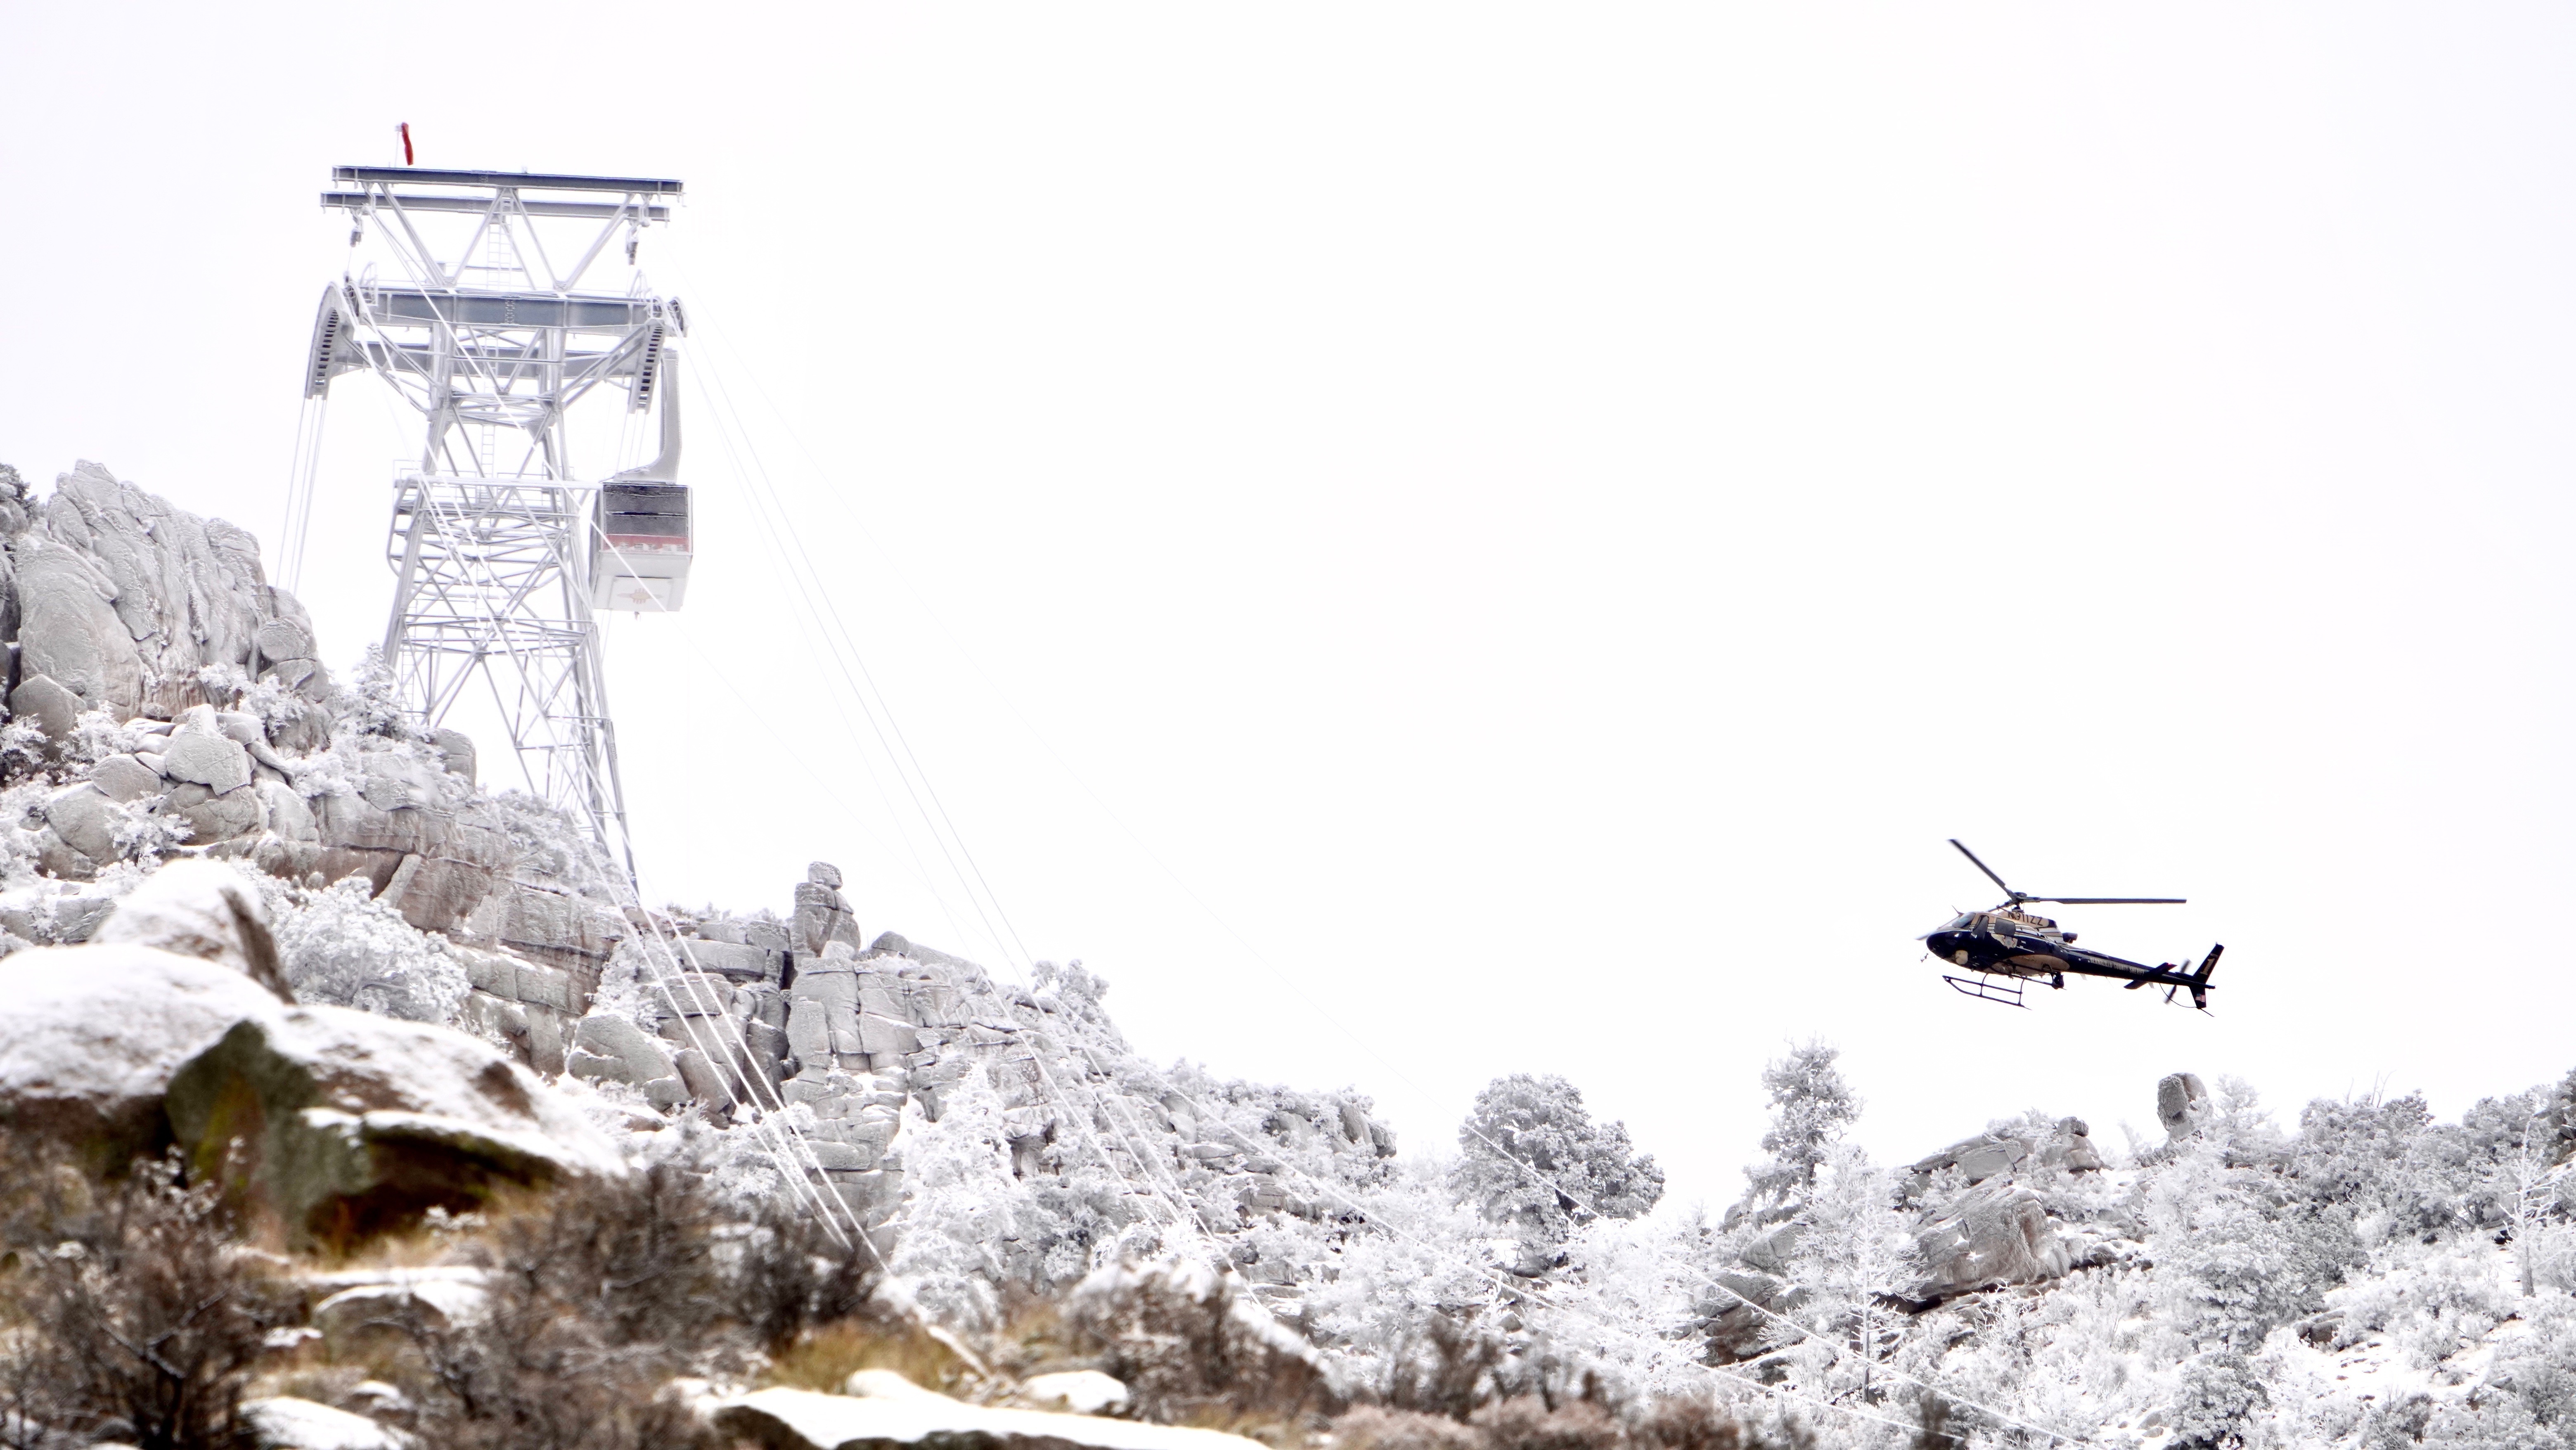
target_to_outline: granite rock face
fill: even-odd
[[[1,822],[51,883],[0,893],[0,946],[78,944],[97,923],[64,914],[76,888],[121,862],[188,857],[241,860],[295,883],[359,876],[415,929],[443,934],[462,956],[505,960],[478,981],[466,1018],[510,1042],[522,1063],[558,1072],[606,963],[634,928],[616,904],[615,881],[579,845],[531,852],[529,831],[508,806],[477,790],[474,742],[452,729],[417,739],[381,730],[319,662],[312,623],[299,602],[265,580],[255,538],[231,524],[190,514],[86,461],[59,477],[52,497],[36,502],[12,469],[0,468],[0,640],[10,643],[5,694],[11,715],[41,729],[52,787],[17,819]],[[727,974],[778,980],[788,970],[784,930],[765,947],[723,946]]]
[[[82,709],[105,709],[121,717],[138,711],[145,694],[144,661],[115,605],[117,590],[96,563],[77,551],[45,539],[22,536],[11,546],[17,585],[21,670],[26,677],[43,677],[76,697]]]
[[[34,667],[73,687],[95,706],[167,716],[199,700],[195,678],[206,665],[250,666],[259,631],[282,614],[301,623],[301,610],[285,611],[261,570],[256,540],[248,532],[221,520],[200,518],[115,477],[99,464],[83,461],[57,480],[56,492],[38,511],[36,531],[85,564],[124,641],[122,650],[99,641],[99,694],[44,663]],[[85,641],[98,616],[86,611],[78,634],[55,633],[56,616],[25,609],[20,632],[31,658]],[[20,547],[12,552],[33,559],[55,551]],[[56,604],[69,603],[69,589],[55,584]],[[22,582],[35,572],[22,567]]]
[[[2071,1258],[2040,1196],[2027,1187],[2007,1181],[1987,1183],[1961,1196],[1923,1225],[1915,1237],[1925,1276],[1908,1296],[1921,1301],[1936,1301],[1993,1285],[2029,1283],[2065,1275]]]
[[[2157,1112],[2172,1141],[2180,1142],[2197,1131],[2212,1110],[2209,1091],[2197,1074],[2185,1072],[2168,1075],[2159,1081],[2157,1089]]]
[[[1908,1171],[1920,1179],[1948,1168],[1957,1168],[1969,1185],[2030,1168],[2060,1168],[2079,1172],[2103,1169],[2106,1163],[2090,1140],[2088,1125],[2081,1119],[2071,1117],[2060,1120],[2049,1134],[1988,1132],[1966,1139],[1914,1163]]]

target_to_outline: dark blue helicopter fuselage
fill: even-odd
[[[2185,981],[2185,969],[2143,964],[2076,947],[2062,935],[2037,930],[1997,913],[1973,913],[1923,938],[1931,953],[1943,963],[1973,971],[2016,977],[2047,978],[2070,972],[2124,980],[2135,983]]]

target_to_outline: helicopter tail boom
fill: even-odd
[[[2126,982],[2126,990],[2136,990],[2155,985],[2166,986],[2166,1000],[2170,1003],[2179,992],[2188,991],[2196,1009],[2207,1010],[2206,992],[2213,989],[2211,979],[2217,961],[2224,950],[2223,944],[2214,945],[2196,971],[2186,972],[2178,965],[2169,963],[2153,968],[2142,968]]]

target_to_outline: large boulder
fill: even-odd
[[[2025,1283],[2064,1276],[2070,1265],[2069,1255],[2038,1195],[2028,1188],[2001,1181],[1967,1191],[1922,1226],[1915,1235],[1924,1276],[1907,1297],[1920,1301],[1936,1301],[1995,1285]]]
[[[44,819],[60,839],[94,861],[114,861],[120,858],[115,839],[116,830],[126,819],[116,802],[94,783],[78,783],[47,796],[41,808]]]
[[[302,1398],[275,1396],[244,1401],[241,1417],[250,1429],[258,1450],[414,1450],[415,1440],[365,1417]]]
[[[218,733],[175,735],[163,759],[161,774],[176,782],[193,782],[218,795],[250,783],[253,777],[251,758],[245,746]]]
[[[603,1012],[584,1017],[577,1024],[567,1070],[576,1077],[624,1082],[634,1086],[654,1105],[668,1107],[687,1101],[690,1095],[671,1053],[629,1020]]]
[[[69,1148],[91,1172],[112,1171],[167,1139],[162,1100],[175,1073],[241,1022],[274,1018],[286,1005],[241,972],[221,963],[129,943],[16,951],[0,964],[0,1129]]]
[[[19,627],[23,675],[42,675],[79,697],[83,709],[107,709],[122,718],[135,712],[144,697],[143,659],[117,607],[119,590],[91,559],[73,549],[32,536],[21,536],[13,545],[22,615]]]
[[[468,1210],[506,1186],[537,1186],[570,1176],[623,1174],[626,1166],[614,1145],[569,1103],[494,1047],[452,1029],[315,1005],[241,1021],[171,1078],[167,1114],[194,1176],[215,1179],[274,1236],[294,1244],[341,1244],[410,1222],[430,1207]]]
[[[2075,1172],[2099,1170],[2107,1165],[2089,1139],[2089,1127],[2081,1118],[2062,1118],[2045,1137],[2029,1132],[1987,1132],[1951,1145],[1912,1164],[1909,1171],[1919,1179],[1948,1168],[1957,1168],[1970,1185],[2039,1168],[2061,1168]]]
[[[1756,1358],[1780,1347],[1784,1340],[1797,1338],[1797,1332],[1780,1324],[1780,1317],[1795,1313],[1810,1301],[1810,1292],[1773,1275],[1741,1268],[1718,1272],[1702,1289],[1695,1306],[1710,1362],[1723,1364]]]
[[[235,869],[207,860],[181,860],[165,865],[118,902],[90,938],[94,943],[142,945],[230,967],[258,982],[280,1000],[294,1002],[258,891]]]
[[[280,610],[281,598],[263,579],[256,538],[236,525],[194,515],[126,482],[96,463],[84,461],[57,479],[57,489],[42,509],[42,531],[78,553],[102,579],[129,652],[135,654],[149,702],[163,718],[193,702],[197,672],[205,665],[245,665],[261,624]],[[68,685],[75,682],[48,668]]]
[[[923,1446],[927,1450],[973,1447],[977,1450],[1065,1450],[1090,1446],[1098,1450],[1260,1450],[1258,1441],[1214,1430],[1140,1423],[1097,1416],[973,1405],[909,1385],[888,1374],[862,1371],[851,1386],[862,1394],[830,1394],[781,1387],[706,1402],[700,1410],[720,1433],[767,1450],[883,1450],[893,1446]]]
[[[30,672],[9,693],[9,707],[13,718],[27,720],[37,725],[57,748],[70,740],[76,728],[78,714],[87,706],[80,696],[48,676]]]
[[[2179,1141],[2194,1134],[2206,1120],[2212,1109],[2208,1088],[2195,1074],[2186,1072],[2169,1075],[2159,1081],[2157,1091],[2157,1107],[2159,1119],[2168,1131],[2170,1141]]]

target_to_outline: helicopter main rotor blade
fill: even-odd
[[[2016,901],[2025,899],[1962,843],[1957,838],[1950,838],[1949,842],[2000,888],[2006,892],[2009,899]]]
[[[2020,898],[2027,901],[2061,904],[2185,904],[2188,899],[2176,898],[2067,898],[2036,896]]]

